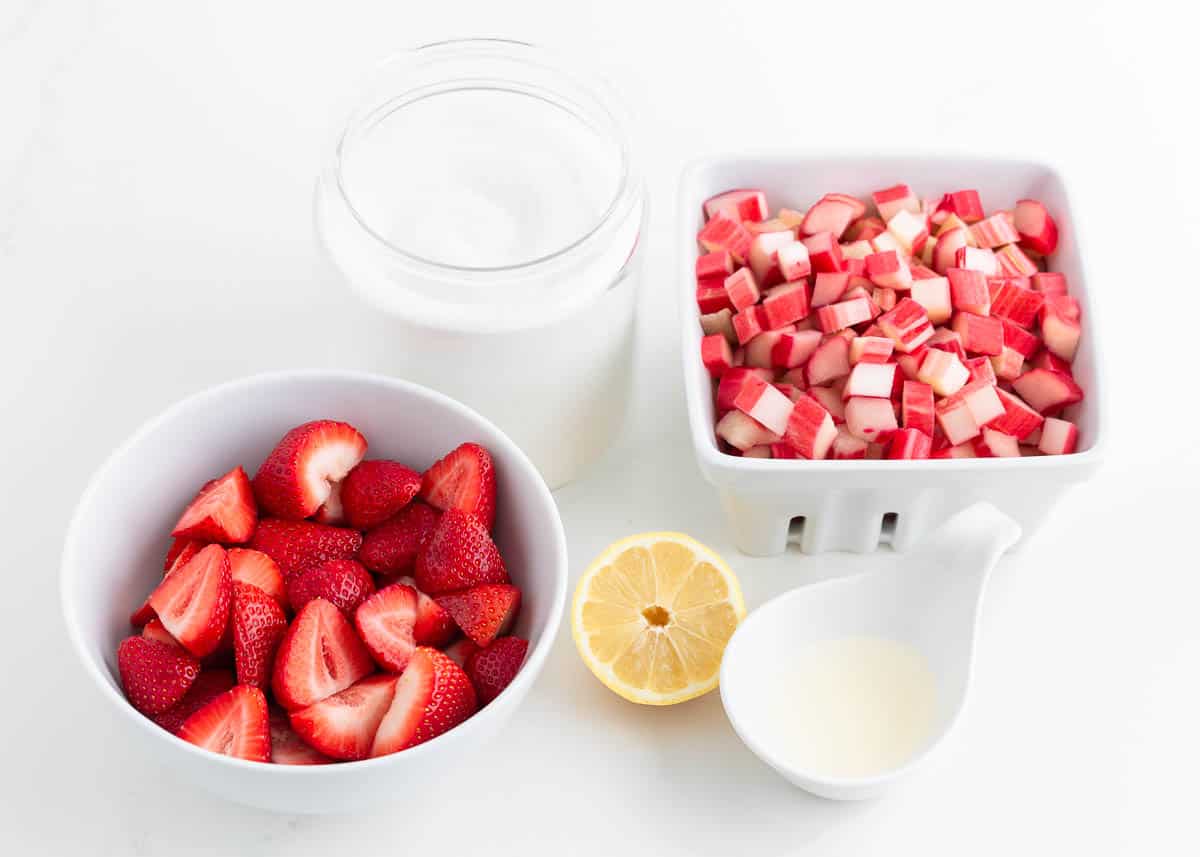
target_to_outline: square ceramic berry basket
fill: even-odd
[[[683,330],[682,355],[691,437],[701,472],[719,493],[738,547],[748,555],[780,555],[791,540],[805,553],[832,551],[872,552],[883,542],[898,551],[906,550],[954,514],[979,501],[988,501],[1020,523],[1024,540],[1037,531],[1070,487],[1087,479],[1098,469],[1102,458],[1105,397],[1097,345],[1095,303],[1079,240],[1079,224],[1061,176],[1042,163],[984,158],[927,156],[833,156],[771,154],[709,158],[692,163],[682,174],[679,196],[678,271]],[[1086,398],[1066,412],[1079,428],[1077,453],[1067,455],[1002,458],[920,460],[775,460],[744,458],[721,452],[715,436],[713,384],[700,358],[701,331],[695,293],[696,234],[704,223],[703,201],[734,187],[765,190],[770,206],[805,209],[828,192],[848,193],[868,201],[872,191],[905,182],[922,198],[964,188],[977,188],[988,212],[1025,197],[1043,201],[1059,225],[1059,247],[1051,258],[1051,269],[1062,272],[1082,309],[1082,341],[1072,370]]]

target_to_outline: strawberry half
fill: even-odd
[[[314,514],[329,498],[332,484],[342,480],[363,457],[367,447],[367,440],[350,424],[329,420],[318,420],[295,427],[285,435],[264,461],[254,478],[253,485],[254,494],[263,512],[285,519],[301,520]]]
[[[374,665],[370,655],[343,614],[329,602],[319,598],[307,603],[294,619],[276,653],[272,685],[276,699],[282,706],[290,711],[310,705],[348,687],[373,671]]]
[[[189,539],[175,538],[172,543],[167,553],[164,564],[164,578],[178,568],[183,566],[205,546],[205,542]],[[142,627],[156,618],[148,599],[131,615],[130,620],[131,624],[136,627]]]
[[[341,486],[341,500],[346,521],[355,529],[366,530],[378,526],[401,510],[417,495],[422,483],[421,474],[397,462],[388,460],[370,460],[359,463],[346,477]]]
[[[183,697],[176,705],[166,711],[152,717],[157,724],[169,732],[176,734],[186,719],[235,685],[233,673],[226,669],[202,669],[199,675]]]
[[[309,746],[292,728],[287,713],[272,707],[269,713],[269,723],[271,746],[271,762],[275,764],[290,765],[315,765],[329,763],[335,761]]]
[[[383,669],[398,673],[402,672],[408,664],[415,647],[414,626],[416,621],[418,597],[415,589],[406,585],[397,583],[380,590],[364,601],[358,608],[354,616],[355,627],[371,655]]]
[[[130,702],[138,711],[148,715],[160,714],[176,705],[184,696],[200,673],[199,661],[178,646],[140,637],[130,637],[122,641],[117,652],[118,668],[125,693]]]
[[[252,761],[270,762],[271,748],[267,702],[260,688],[239,685],[212,700],[189,717],[180,728],[178,734],[180,738],[215,753]]]
[[[356,608],[375,591],[374,581],[369,572],[359,563],[353,560],[332,560],[321,564],[309,567],[290,576],[287,581],[287,591],[289,602],[293,610],[298,611],[314,598],[322,598],[331,603],[348,617],[352,617]]]
[[[478,645],[484,648],[510,627],[519,609],[521,594],[517,587],[505,584],[485,584],[461,591],[439,595],[435,599],[448,612],[460,629]]]
[[[228,622],[232,592],[232,583],[229,560],[224,549],[218,545],[209,545],[202,549],[184,565],[166,576],[147,601],[167,631],[194,656],[202,658],[214,652],[220,644]]]
[[[239,465],[224,476],[206,483],[182,514],[172,532],[175,537],[223,543],[239,543],[247,541],[253,533],[257,522],[257,508],[248,476]]]
[[[235,582],[231,619],[236,673],[239,684],[265,688],[269,684],[275,652],[287,628],[287,619],[282,608],[276,600],[256,586],[241,582]]]
[[[287,606],[287,594],[283,576],[277,564],[266,554],[260,551],[240,548],[231,548],[227,552],[230,563],[232,581],[241,582],[255,586],[274,598],[283,606]]]
[[[490,530],[493,523],[495,508],[495,477],[492,459],[486,448],[474,443],[464,443],[436,462],[423,474],[420,495],[431,505],[442,510],[457,509],[477,517],[484,527]]]
[[[153,618],[142,627],[141,636],[146,639],[170,645],[183,650],[178,641],[168,633],[158,618]]]
[[[480,647],[469,638],[464,636],[459,638],[449,645],[443,650],[445,654],[465,669],[465,664],[474,653],[480,650]]]
[[[431,537],[440,517],[440,512],[421,502],[412,502],[392,518],[366,533],[358,558],[373,572],[390,575],[411,574],[413,570],[419,553]]]
[[[444,512],[428,542],[417,558],[414,577],[420,590],[432,595],[488,583],[508,583],[509,579],[503,560],[487,529],[472,516],[456,509]]]
[[[330,526],[307,521],[290,521],[279,519],[265,519],[260,521],[248,547],[265,553],[278,565],[285,578],[302,569],[334,559],[349,559],[355,556],[362,544],[362,535],[355,530]]]
[[[436,648],[442,648],[453,638],[457,631],[457,627],[450,615],[432,598],[416,587],[415,580],[410,577],[400,577],[397,582],[411,586],[416,591],[417,599],[414,635],[416,644]]]
[[[376,757],[400,751],[432,739],[464,721],[477,710],[475,692],[467,675],[454,661],[438,650],[425,647],[418,647],[404,672],[397,681],[393,699],[376,732],[370,755]]]
[[[392,702],[397,678],[391,675],[382,675],[367,678],[336,694],[290,714],[290,722],[297,735],[318,751],[334,759],[351,761],[366,758],[370,752],[377,729]]]
[[[489,703],[499,695],[512,681],[519,671],[528,649],[528,641],[515,637],[499,637],[485,648],[479,650],[469,657],[464,668],[475,689],[481,706]]]

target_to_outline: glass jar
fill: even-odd
[[[620,107],[605,83],[544,48],[507,40],[475,39],[430,44],[387,60],[371,78],[321,172],[316,194],[316,223],[321,242],[354,291],[387,321],[389,344],[384,370],[439,390],[470,405],[498,424],[531,457],[552,489],[571,480],[604,451],[622,424],[629,389],[640,237],[645,215],[644,185],[634,166]]]

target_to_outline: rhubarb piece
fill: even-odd
[[[1069,363],[1073,361],[1081,338],[1080,307],[1075,299],[1067,295],[1054,295],[1047,298],[1041,309],[1040,320],[1042,337],[1049,352]]]
[[[1022,199],[1017,202],[1013,212],[1013,220],[1015,231],[1019,236],[1021,245],[1043,256],[1054,252],[1058,242],[1058,230],[1055,222],[1041,203],[1030,199]]]
[[[772,356],[774,347],[787,331],[765,331],[754,338],[745,347],[744,365],[748,367],[767,369],[772,367]]]
[[[991,249],[968,247],[959,248],[955,254],[954,267],[963,268],[979,271],[987,277],[996,276],[999,272],[999,264],[995,254]]]
[[[858,363],[851,371],[844,388],[843,398],[858,397],[867,397],[886,398],[890,397],[895,380],[897,366],[893,363]]]
[[[1076,451],[1078,443],[1078,428],[1071,422],[1057,418],[1051,417],[1045,420],[1037,447],[1040,452],[1050,455],[1072,454]]]
[[[897,250],[888,250],[873,254],[865,259],[867,275],[874,285],[902,290],[907,290],[912,282],[911,271],[906,263]]]
[[[892,339],[898,352],[907,353],[915,351],[926,343],[933,334],[933,327],[923,307],[907,297],[900,300],[892,310],[880,316],[876,321],[885,335]]]
[[[935,417],[938,425],[950,445],[955,446],[970,440],[979,435],[980,429],[969,409],[965,400],[955,397],[940,400],[935,407]],[[974,457],[973,449],[970,457]]]
[[[812,268],[807,247],[799,241],[794,241],[779,248],[776,252],[776,260],[781,274],[786,282],[794,282],[806,277],[811,273]]]
[[[732,305],[729,301],[727,293],[724,288],[724,278],[713,281],[709,280],[697,286],[696,299],[699,310],[702,314],[709,314],[725,309],[732,309]]]
[[[1021,455],[1017,438],[985,426],[974,442],[974,448],[976,456],[981,458],[994,457],[1017,457]]]
[[[826,457],[837,433],[831,415],[815,400],[806,396],[795,403],[788,419],[784,438],[800,455],[811,460],[820,460]]]
[[[867,336],[863,335],[850,342],[850,361],[853,366],[862,363],[886,363],[890,358],[894,350],[894,343],[889,338],[881,336]]]
[[[736,409],[751,417],[776,435],[781,435],[787,427],[788,419],[794,404],[771,385],[752,375],[735,400],[734,405]]]
[[[974,190],[962,190],[945,194],[939,204],[938,209],[950,212],[968,224],[974,223],[984,218],[984,210],[978,192]]]
[[[906,210],[901,210],[888,220],[888,231],[909,256],[920,252],[929,238],[929,233],[924,218]]]
[[[847,201],[848,197],[826,195],[808,210],[800,227],[800,233],[805,236],[809,236],[827,232],[832,234],[839,239],[852,221],[862,213],[859,207]]]
[[[955,354],[931,348],[926,352],[917,374],[918,380],[931,386],[938,395],[949,396],[955,393],[965,385],[969,377],[969,372]]]
[[[852,223],[841,237],[848,242],[865,241],[869,242],[878,235],[886,231],[886,223],[878,217],[871,216],[860,218]]]
[[[740,268],[725,279],[723,285],[730,303],[736,311],[742,311],[755,305],[760,297],[760,291],[754,274],[747,268]]]
[[[732,367],[732,351],[728,341],[722,334],[713,334],[701,338],[701,357],[702,361],[712,377],[718,378],[726,371]]]
[[[988,355],[998,355],[1002,353],[1004,342],[1004,327],[999,319],[964,311],[956,313],[951,327],[960,337],[964,348],[970,353]]]
[[[1030,329],[1045,301],[1045,295],[1020,284],[1029,281],[1022,278],[1005,277],[1007,278],[989,280],[989,290],[991,294],[991,315],[1006,319],[1023,328]]]
[[[732,320],[733,312],[728,308],[724,308],[719,311],[713,313],[701,315],[700,320],[701,327],[705,335],[719,334],[725,338],[731,346],[737,345],[737,337],[733,327]]]
[[[886,457],[890,459],[929,459],[932,449],[932,440],[930,436],[921,431],[914,428],[900,428],[891,433],[887,446]]]
[[[974,241],[975,246],[993,249],[1018,241],[1019,237],[1017,231],[1008,218],[1002,213],[996,213],[974,224],[969,227],[970,234]]]
[[[1024,329],[1007,319],[1001,319],[1004,335],[1004,344],[1006,348],[1011,348],[1019,353],[1025,358],[1032,357],[1039,349],[1040,343],[1036,335]]]
[[[1046,369],[1035,368],[1028,371],[1014,381],[1013,386],[1016,393],[1043,416],[1054,416],[1067,406],[1083,400],[1084,392],[1069,375]]]
[[[1039,413],[1029,406],[1018,396],[998,388],[996,392],[1004,408],[1004,413],[990,422],[990,426],[1022,441],[1026,440],[1031,434],[1043,425],[1044,419]]]
[[[1072,364],[1058,356],[1047,350],[1041,350],[1032,360],[1030,365],[1034,368],[1043,368],[1058,372],[1073,377]]]
[[[859,240],[848,243],[841,244],[841,252],[844,262],[859,259],[864,259],[875,252],[874,248],[869,240]]]
[[[850,287],[850,274],[842,272],[822,272],[815,275],[811,305],[813,309],[818,308],[837,302]]]
[[[759,445],[775,443],[783,439],[777,434],[773,433],[739,410],[731,410],[718,421],[715,428],[716,436],[738,450],[743,451]]]
[[[982,355],[965,360],[964,363],[970,373],[970,377],[968,383],[981,380],[993,386],[997,383],[997,377],[991,362],[992,357]]]
[[[809,299],[807,282],[801,281],[778,286],[769,290],[763,300],[763,312],[766,318],[766,325],[769,330],[775,330],[804,318],[809,314]]]
[[[929,321],[935,325],[943,324],[952,318],[953,307],[950,284],[947,277],[937,276],[918,278],[914,269],[914,279],[908,295],[926,310]]]
[[[845,381],[841,380],[831,386],[821,386],[811,387],[807,394],[818,401],[832,417],[836,426],[845,423],[845,406],[842,396]]]
[[[932,438],[934,431],[934,391],[930,385],[917,381],[905,380],[902,387],[901,402],[901,422],[904,427],[919,430]]]
[[[843,336],[831,335],[823,340],[807,363],[807,380],[810,387],[823,385],[849,374],[851,368],[849,360],[849,343]]]
[[[738,343],[744,345],[764,331],[764,318],[758,306],[751,306],[733,316],[732,322]]]
[[[955,265],[958,252],[968,246],[968,232],[966,228],[960,227],[939,234],[934,247],[932,259],[932,265],[936,273],[944,274]]]
[[[976,424],[982,427],[1003,416],[1007,410],[999,398],[997,388],[985,381],[972,381],[965,385],[951,398],[965,403]]]
[[[699,242],[707,252],[728,251],[737,263],[744,264],[748,258],[752,237],[739,221],[731,218],[724,213],[718,212],[706,223],[697,236]]]
[[[932,337],[928,340],[927,345],[931,348],[947,351],[955,355],[965,364],[967,359],[967,355],[960,336],[956,331],[946,328],[936,328]]]
[[[724,413],[734,409],[734,402],[745,386],[750,383],[752,377],[757,377],[762,381],[771,381],[773,374],[770,370],[758,370],[749,368],[735,367],[725,372],[722,376],[718,385],[716,400],[718,413]]]
[[[848,399],[845,404],[846,426],[850,433],[868,442],[885,442],[893,431],[898,427],[894,410],[890,399],[861,397],[856,396]]]
[[[719,277],[722,281],[735,270],[732,256],[728,251],[722,250],[700,255],[696,261],[695,272],[698,281],[713,277]]]
[[[803,238],[803,243],[808,251],[813,272],[835,272],[843,270],[843,260],[841,255],[840,246],[832,233],[825,232]]]
[[[830,457],[836,460],[852,460],[865,458],[870,444],[866,441],[851,434],[844,425],[838,427],[836,435],[831,446]]]
[[[954,267],[947,269],[952,304],[955,309],[983,316],[989,315],[991,302],[986,276],[976,270]]]
[[[794,369],[806,363],[820,345],[823,336],[819,331],[808,330],[781,334],[771,349],[770,362],[773,367],[783,369]],[[806,385],[806,380],[802,371],[797,379]]]
[[[921,213],[921,202],[914,192],[904,183],[871,193],[872,199],[883,221],[890,221],[899,211],[905,211],[915,214]]]
[[[831,333],[870,320],[875,315],[870,301],[862,297],[852,299],[817,308],[816,317],[818,327],[822,332]]]
[[[995,251],[995,260],[1000,271],[1009,276],[1029,277],[1038,272],[1038,266],[1015,244],[1008,244]]]
[[[873,290],[871,296],[872,301],[880,311],[888,311],[892,309],[898,301],[898,296],[894,289],[881,287]]]
[[[1032,288],[1048,297],[1059,294],[1064,295],[1068,294],[1068,285],[1065,275],[1059,272],[1038,272],[1031,276]]]
[[[1020,352],[1006,345],[1000,355],[988,357],[994,375],[998,380],[1013,381],[1022,373],[1025,358]]]
[[[706,200],[703,205],[706,217],[711,218],[721,214],[739,221],[761,221],[767,219],[769,211],[765,194],[762,190],[748,189],[736,189],[719,194]]]
[[[779,264],[777,254],[778,250],[794,242],[795,237],[790,230],[759,233],[752,240],[749,255],[749,265],[758,284],[764,288],[784,280]]]

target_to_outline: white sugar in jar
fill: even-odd
[[[621,109],[605,83],[550,51],[517,41],[474,39],[432,44],[389,59],[371,78],[319,175],[315,217],[321,242],[356,294],[389,321],[390,340],[383,370],[436,389],[467,403],[497,423],[531,458],[552,488],[570,481],[605,450],[622,423],[629,388],[640,236],[645,214],[644,187],[632,160]]]

